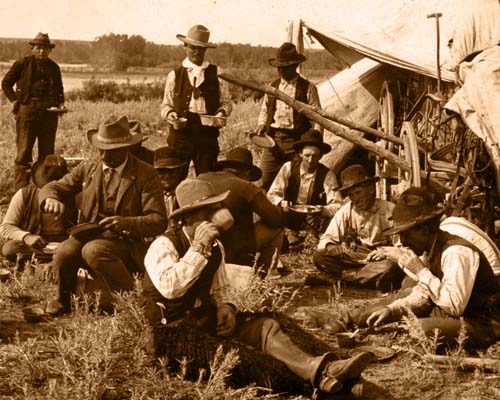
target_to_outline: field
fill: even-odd
[[[93,311],[92,303],[95,299],[84,297],[78,301],[76,310],[71,316],[35,323],[25,322],[21,311],[25,305],[43,304],[54,292],[54,283],[46,265],[35,262],[22,268],[3,261],[3,265],[12,271],[12,279],[0,283],[0,399],[228,399],[291,398],[268,393],[251,386],[237,390],[225,387],[224,379],[237,361],[237,354],[232,353],[215,359],[211,369],[203,373],[205,378],[195,382],[185,381],[182,371],[174,375],[166,369],[163,361],[155,362],[148,352],[149,334],[139,302],[140,284],[136,292],[121,296],[114,316],[105,316]],[[500,397],[500,370],[493,374],[481,369],[461,371],[460,364],[465,352],[461,346],[451,354],[449,365],[438,367],[423,357],[434,352],[435,341],[424,338],[411,318],[403,323],[390,325],[377,332],[362,330],[361,335],[367,342],[391,347],[398,352],[392,360],[370,365],[364,373],[366,399],[495,399]],[[316,239],[304,232],[305,251],[301,253],[284,256],[282,261],[293,273],[280,279],[267,279],[260,283],[254,282],[254,291],[242,298],[242,305],[252,310],[271,309],[295,318],[307,332],[314,335],[326,346],[345,355],[347,350],[338,348],[336,340],[317,324],[317,320],[308,316],[311,310],[320,315],[360,306],[382,295],[373,291],[351,289],[338,284],[330,287],[304,287],[302,282],[306,274],[313,271],[311,259]],[[75,101],[66,103],[71,112],[60,119],[56,148],[57,152],[67,157],[91,157],[93,153],[84,133],[111,114],[124,115],[142,121],[143,133],[160,142],[165,139],[166,127],[159,117],[159,100],[115,104],[107,102],[94,103]],[[1,217],[12,194],[12,167],[15,149],[15,126],[8,104],[0,106],[0,188],[2,208]],[[237,145],[250,146],[246,134],[255,127],[258,104],[248,101],[237,105],[221,138],[221,149],[226,150]],[[478,356],[499,359],[500,345],[495,345]],[[258,160],[260,155],[257,149],[250,147]],[[310,398],[310,392],[300,398]]]

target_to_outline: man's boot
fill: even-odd
[[[30,166],[28,165],[24,165],[16,163],[14,165],[14,190],[16,191],[29,184],[30,180]]]
[[[356,356],[346,360],[339,360],[337,355],[329,352],[317,357],[312,356],[304,352],[295,345],[289,336],[282,331],[280,325],[275,320],[269,319],[264,323],[262,331],[262,351],[285,363],[290,370],[303,379],[310,382],[313,386],[326,393],[335,393],[342,389],[344,381],[351,381],[358,378],[369,363],[372,358],[371,354],[366,352],[361,353]]]

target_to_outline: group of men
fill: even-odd
[[[307,278],[305,284],[327,283],[339,280],[370,286],[386,292],[403,287],[399,292],[372,306],[330,318],[330,329],[337,332],[364,325],[376,325],[399,318],[410,309],[420,318],[426,333],[438,327],[449,344],[458,336],[463,318],[471,346],[487,346],[500,338],[500,326],[497,322],[497,285],[490,265],[482,252],[469,242],[438,229],[443,212],[425,189],[413,188],[403,193],[396,204],[376,198],[375,183],[378,178],[369,175],[363,165],[352,164],[340,172],[340,181],[319,159],[331,149],[316,126],[284,103],[266,95],[260,112],[257,135],[270,135],[277,145],[263,152],[260,168],[254,164],[251,151],[241,147],[230,150],[224,160],[219,160],[218,131],[232,110],[227,87],[218,77],[218,67],[205,61],[205,50],[216,46],[209,41],[209,30],[197,24],[185,35],[176,36],[184,43],[186,59],[167,76],[161,115],[171,124],[166,146],[155,151],[152,165],[138,158],[132,151],[142,140],[139,124],[125,117],[112,117],[86,133],[88,141],[100,153],[97,161],[82,162],[69,172],[63,158],[50,154],[54,149],[39,149],[39,161],[31,168],[34,184],[23,185],[13,198],[0,229],[0,234],[8,240],[1,252],[12,260],[19,254],[40,253],[47,242],[60,242],[51,261],[57,276],[57,295],[46,305],[46,312],[54,316],[70,312],[79,268],[86,268],[99,291],[102,308],[111,311],[115,292],[133,289],[135,275],[143,277],[145,312],[154,330],[156,355],[168,355],[169,360],[182,359],[179,347],[165,345],[163,332],[189,327],[206,339],[243,344],[284,364],[291,373],[327,394],[350,388],[371,360],[367,352],[343,361],[328,353],[314,357],[297,346],[270,315],[238,313],[229,263],[256,267],[255,272],[266,275],[275,268],[284,243],[296,244],[292,234],[286,238],[285,230],[298,231],[309,225],[320,235],[318,247],[312,259],[319,272]],[[51,91],[63,86],[52,79],[47,83],[45,74],[57,69],[42,56],[53,46],[47,35],[39,34],[32,43],[34,55],[14,64],[2,82],[2,87],[20,107],[17,111],[18,156],[15,163],[26,172],[35,138],[43,142],[46,127],[56,128],[46,107],[63,104],[63,96]],[[284,43],[269,63],[277,67],[280,77],[272,85],[298,100],[320,107],[316,87],[297,73],[297,66],[305,60],[292,43]],[[275,389],[279,388],[249,373],[244,383],[254,382]],[[310,214],[297,211],[297,206],[315,206]],[[187,178],[191,161],[194,165],[196,179]],[[18,83],[17,96],[12,90],[13,81]],[[404,271],[410,271],[413,281],[406,278]]]

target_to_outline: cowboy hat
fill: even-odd
[[[126,115],[120,118],[110,117],[96,129],[89,129],[86,134],[89,142],[98,149],[107,150],[131,146],[142,141],[142,135],[140,129],[140,125],[138,121],[129,121]]]
[[[195,46],[209,48],[214,48],[218,46],[213,43],[209,42],[210,32],[205,26],[201,25],[193,25],[189,30],[187,35],[177,34],[176,38],[182,41],[183,43],[188,44]]]
[[[229,190],[217,195],[215,190],[209,182],[190,178],[181,182],[177,187],[175,191],[175,195],[180,208],[175,210],[169,215],[169,219],[182,214],[210,205],[219,203],[226,199],[229,194]]]
[[[300,152],[305,146],[313,146],[319,148],[322,155],[326,154],[326,153],[330,152],[331,148],[330,144],[324,143],[322,135],[318,130],[310,129],[304,133],[301,137],[299,141],[295,143],[293,147],[296,152]]]
[[[248,169],[250,170],[250,181],[256,181],[260,179],[262,175],[261,169],[253,164],[253,158],[252,154],[248,149],[241,147],[236,147],[227,153],[226,160],[222,160],[217,163],[217,167],[221,169],[225,168]]]
[[[62,157],[57,155],[52,154],[47,156],[41,161],[37,161],[33,166],[31,170],[32,178],[33,181],[37,187],[41,188],[47,183],[62,178],[68,171],[66,160]]]
[[[187,163],[186,161],[182,161],[179,157],[175,156],[174,152],[171,148],[167,146],[162,147],[158,148],[154,151],[154,157],[153,164],[154,168],[159,169],[169,169],[171,170],[185,166]]]
[[[365,169],[362,165],[358,164],[354,164],[346,168],[341,172],[340,176],[341,186],[333,189],[341,192],[356,186],[365,184],[371,182],[379,181],[379,177],[369,177]]]
[[[296,47],[293,43],[288,42],[284,42],[278,49],[275,58],[270,58],[269,61],[270,65],[277,67],[283,67],[293,65],[297,65],[307,60],[304,55],[298,53]]]
[[[403,192],[396,204],[392,214],[393,226],[383,231],[383,234],[389,236],[407,230],[417,225],[421,224],[434,218],[440,217],[444,212],[443,208],[434,204],[432,197],[427,188],[419,187],[412,187]]]
[[[35,46],[35,45],[42,46],[50,48],[54,48],[56,45],[50,41],[48,34],[39,32],[35,38],[29,42],[30,45]]]

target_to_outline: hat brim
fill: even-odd
[[[219,203],[226,199],[230,192],[230,190],[228,190],[218,195],[207,198],[196,203],[179,208],[173,211],[168,217],[170,219],[174,217],[206,206],[214,204]]]
[[[262,176],[262,170],[258,167],[254,165],[250,166],[241,162],[233,160],[222,160],[218,162],[217,163],[217,168],[219,169],[223,169],[224,167],[242,169],[246,169],[250,168],[250,181],[254,182],[255,181],[259,180]]]
[[[399,223],[390,228],[383,231],[384,236],[390,236],[407,230],[415,226],[419,225],[432,219],[441,216],[445,211],[441,209],[435,211],[428,215],[416,218],[410,221]]]
[[[136,144],[142,142],[143,138],[140,128],[140,125],[138,121],[131,120],[129,123],[129,131],[131,135],[131,139],[129,141],[121,143],[106,143],[102,142],[97,139],[97,135],[98,129],[96,128],[89,129],[86,134],[88,142],[94,147],[103,150],[107,150],[119,148],[128,147]]]
[[[38,45],[44,46],[52,49],[56,47],[57,46],[53,43],[45,43],[30,41],[29,44],[33,46]]]
[[[183,42],[183,43],[188,44],[195,46],[209,48],[216,48],[217,44],[209,42],[203,42],[186,37],[185,35],[178,34],[177,33],[176,38]]]
[[[371,177],[362,181],[352,184],[339,187],[333,189],[333,190],[342,192],[349,189],[357,186],[366,184],[372,182],[376,182],[381,178],[379,177]]]
[[[183,163],[174,164],[170,164],[154,163],[153,166],[156,169],[161,169],[172,170],[177,169],[183,167],[187,165],[187,162],[181,162]]]
[[[293,60],[284,61],[280,61],[276,58],[271,58],[268,60],[270,65],[276,67],[284,67],[293,65],[297,65],[307,60],[308,59],[304,56],[300,54],[298,54],[298,58],[297,58]]]
[[[311,146],[316,147],[320,149],[320,153],[323,155],[331,151],[332,147],[328,144],[323,142],[305,141],[300,141],[296,143],[295,143],[293,147],[296,152],[300,152],[304,146]]]

